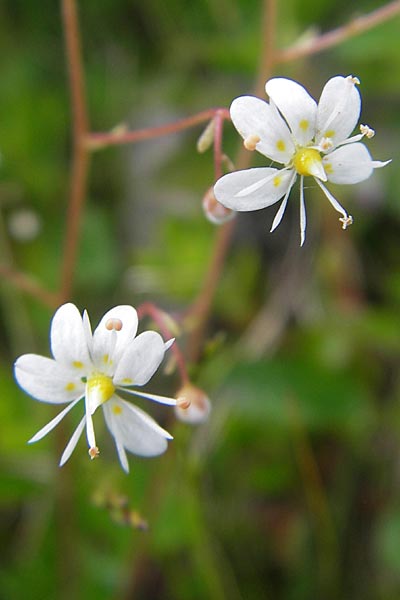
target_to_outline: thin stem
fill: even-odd
[[[2,262],[0,266],[0,307],[5,317],[3,322],[4,330],[8,339],[11,354],[14,356],[19,355],[21,348],[31,345],[34,349],[34,335],[31,321],[27,312],[24,300],[21,293],[22,286],[15,285],[15,276],[20,275],[15,272],[11,243],[8,238],[3,212],[0,204],[0,254]],[[34,284],[35,289],[42,291],[39,287]],[[14,284],[14,286],[7,285],[8,282]],[[23,277],[25,284],[25,276],[21,276]]]
[[[223,128],[223,122],[225,117],[223,111],[221,110],[216,113],[214,121],[214,160],[215,180],[219,179],[222,175],[222,150]]]
[[[226,223],[218,229],[215,239],[212,253],[199,294],[189,311],[191,315],[195,317],[195,325],[188,342],[188,358],[195,363],[199,357],[203,343],[208,318],[217,287],[219,283],[233,234],[236,220],[232,220]],[[257,92],[262,82],[264,83],[272,73],[274,62],[274,32],[276,28],[276,0],[264,0],[261,37],[263,41],[262,58],[260,65],[255,91]],[[250,165],[251,155],[242,145],[237,156],[236,165],[237,169],[245,169]]]
[[[35,280],[29,276],[15,270],[9,266],[2,264],[4,265],[0,265],[0,275],[8,280],[18,289],[27,293],[38,300],[44,305],[50,308],[56,308],[58,305],[58,295],[45,289]]]
[[[265,94],[265,82],[272,73],[276,62],[275,58],[276,56],[276,36],[277,14],[277,4],[276,0],[265,0],[262,18],[262,42],[263,46],[261,52],[261,56],[258,71],[258,75],[254,91],[255,95],[258,96]]]
[[[85,140],[86,146],[92,150],[96,150],[116,145],[128,144],[159,137],[180,131],[197,125],[213,118],[218,114],[224,119],[230,120],[229,110],[222,108],[212,108],[189,117],[167,124],[156,127],[145,128],[132,131],[117,131],[106,133],[88,133]]]
[[[171,320],[171,317],[158,308],[154,303],[146,302],[140,305],[137,310],[139,319],[140,318],[145,315],[149,316],[154,320],[161,332],[164,338],[168,339],[174,337],[173,332],[168,325],[168,320]],[[172,345],[171,350],[174,355],[179,373],[181,378],[182,386],[190,381],[187,370],[185,359],[177,343],[176,342]]]
[[[62,0],[62,13],[63,19],[70,90],[71,94],[73,132],[73,150],[66,232],[63,255],[63,261],[61,273],[60,300],[65,302],[71,294],[73,279],[77,256],[82,216],[86,193],[89,162],[89,151],[85,143],[88,129],[88,122],[81,52],[81,47],[76,6],[75,0]]]
[[[386,21],[400,13],[400,1],[396,0],[375,10],[368,14],[357,17],[344,25],[326,33],[318,36],[301,45],[295,44],[285,49],[276,51],[275,57],[276,63],[285,63],[306,56],[315,54],[327,49],[338,45],[344,41],[362,33]]]
[[[195,317],[195,326],[191,333],[188,341],[187,356],[190,361],[196,362],[200,354],[209,313],[212,303],[221,275],[234,230],[236,220],[232,220],[219,227],[214,240],[214,244],[212,254],[202,284],[200,291],[195,301],[189,310],[190,315]]]
[[[75,0],[61,0],[62,14],[71,99],[73,148],[66,229],[61,270],[61,278],[59,296],[59,303],[66,301],[71,294],[78,249],[83,208],[85,199],[89,161],[89,152],[84,143],[88,125],[78,20]],[[76,527],[71,465],[59,472],[56,490],[57,508],[56,513],[58,537],[58,570],[60,598],[70,598],[76,596],[76,586],[78,567],[74,550]],[[58,427],[56,437],[56,444],[59,452],[65,446],[65,433],[63,427]]]
[[[300,408],[296,398],[288,397],[289,411],[292,427],[294,451],[300,474],[303,481],[305,494],[311,517],[314,522],[316,543],[318,547],[318,558],[320,562],[319,581],[322,589],[330,588],[337,579],[337,563],[338,541],[334,522],[327,495],[324,487],[319,468],[309,437],[300,412]]]

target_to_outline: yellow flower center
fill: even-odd
[[[317,176],[316,172],[322,170],[322,161],[321,157],[319,153],[316,149],[303,147],[298,149],[295,154],[293,161],[293,165],[296,171],[301,175],[307,176],[312,175]]]
[[[115,386],[114,385],[111,377],[101,374],[96,374],[89,378],[87,382],[87,386],[88,394],[92,397],[96,399],[97,406],[109,400],[112,396],[115,390]]]

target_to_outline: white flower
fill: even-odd
[[[92,415],[101,404],[107,426],[114,438],[120,462],[125,472],[129,471],[126,450],[141,456],[154,456],[166,451],[167,441],[173,437],[143,411],[117,395],[117,391],[123,391],[168,405],[175,405],[177,400],[132,389],[131,386],[142,386],[148,382],[158,368],[173,340],[165,343],[160,335],[153,331],[145,331],[136,337],[138,318],[134,307],[124,305],[113,308],[105,314],[93,334],[87,312],[82,317],[75,305],[68,303],[58,308],[52,320],[50,336],[51,349],[54,360],[34,354],[20,356],[15,363],[15,376],[18,383],[26,392],[38,400],[56,404],[68,403],[67,407],[30,439],[29,443],[38,441],[54,428],[76,404],[85,398],[85,413],[74,432],[63,453],[60,462],[60,467],[69,459],[85,427],[90,457],[94,459],[99,453],[96,443]]]
[[[360,81],[354,77],[337,76],[330,79],[324,87],[318,105],[303,87],[294,81],[283,78],[273,78],[266,83],[266,91],[270,99],[269,103],[258,98],[250,96],[237,97],[232,103],[230,111],[233,124],[244,139],[246,149],[256,150],[273,161],[285,165],[282,169],[267,167],[238,171],[227,174],[217,181],[214,188],[216,198],[222,205],[237,211],[253,211],[269,206],[283,199],[272,225],[271,232],[279,225],[283,216],[291,189],[300,174],[300,220],[301,246],[305,240],[306,218],[304,198],[304,176],[312,176],[333,206],[342,216],[343,229],[352,223],[352,219],[322,182],[328,182],[343,184],[354,184],[367,179],[375,168],[384,167],[388,162],[373,161],[367,149],[360,141],[364,136],[371,138],[375,132],[366,125],[360,125],[360,134],[349,137],[358,122],[361,108],[361,98],[356,86]]]

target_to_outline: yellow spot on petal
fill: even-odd
[[[112,360],[110,360],[110,358],[108,354],[104,354],[106,355],[103,355],[103,363],[106,365],[110,365],[112,364]]]
[[[335,136],[335,131],[333,130],[327,130],[324,135],[324,137],[329,138],[331,138]]]
[[[78,361],[73,361],[72,365],[73,367],[78,369],[82,369],[84,365],[83,364],[82,362]]]
[[[120,415],[122,413],[122,409],[121,406],[117,405],[114,405],[112,408],[113,413],[116,415]]]
[[[285,143],[283,140],[278,140],[276,144],[276,146],[278,150],[284,152],[286,148]]]
[[[67,391],[73,391],[75,388],[76,387],[74,383],[72,382],[70,382],[66,384],[65,389]]]
[[[304,119],[300,121],[299,126],[301,130],[306,131],[309,127],[309,121],[305,119]]]
[[[332,174],[334,170],[333,169],[332,165],[329,163],[324,163],[324,169],[326,174]]]
[[[278,175],[274,177],[273,181],[273,185],[276,187],[277,187],[281,184],[282,180],[282,177],[279,175]]]
[[[133,380],[130,378],[125,378],[122,380],[122,384],[127,385],[131,385],[133,384]]]

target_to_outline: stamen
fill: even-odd
[[[185,410],[188,409],[191,404],[191,400],[184,396],[181,396],[177,398],[176,406],[177,406],[180,408]]]
[[[370,139],[375,136],[375,130],[374,130],[367,125],[360,124],[360,130],[362,134],[366,136],[369,140]]]
[[[253,152],[256,148],[257,143],[260,142],[261,138],[257,135],[256,134],[252,134],[248,136],[247,136],[244,141],[244,147],[248,150]]]
[[[342,229],[345,230],[346,230],[348,226],[353,224],[353,217],[350,215],[346,216],[348,217],[343,217],[339,218],[339,221],[342,222]]]
[[[321,189],[325,195],[336,211],[343,215],[344,220],[351,219],[345,210],[336,199],[323,184],[318,178],[315,178],[315,181]],[[351,223],[350,222],[346,222],[346,226]]]
[[[326,152],[332,148],[333,146],[333,142],[331,138],[327,137],[323,137],[321,140],[319,147],[320,147],[321,151]]]
[[[356,85],[360,85],[360,81],[358,77],[350,75],[347,78],[347,80],[351,81],[352,83]]]
[[[114,330],[117,331],[121,331],[123,324],[121,320],[117,318],[111,318],[106,321],[105,325],[106,329],[110,331]]]
[[[91,459],[92,460],[98,457],[100,453],[99,448],[97,446],[89,448],[88,453]]]

